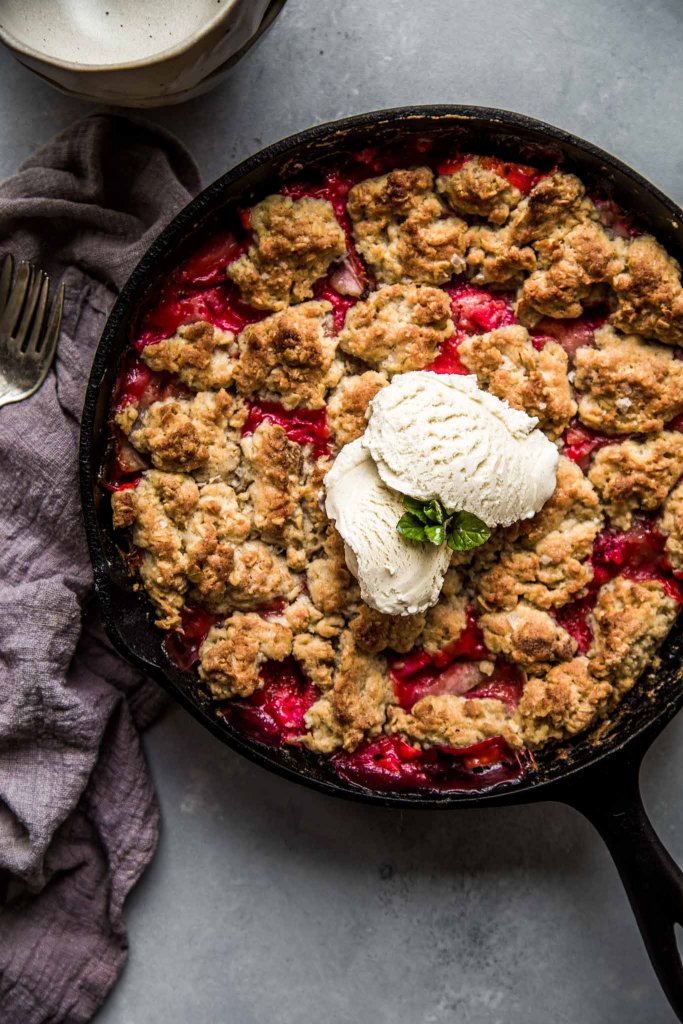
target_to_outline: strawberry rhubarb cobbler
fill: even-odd
[[[102,474],[125,559],[150,598],[169,659],[196,675],[195,685],[229,723],[267,745],[297,745],[326,760],[332,772],[365,787],[388,790],[476,788],[519,777],[540,747],[574,736],[608,716],[639,676],[674,622],[682,599],[683,538],[683,292],[678,264],[622,210],[561,167],[532,167],[485,156],[447,152],[427,138],[400,151],[364,150],[306,172],[244,209],[171,273],[139,321],[112,397],[110,450]]]

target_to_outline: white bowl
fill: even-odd
[[[2,0],[0,7],[0,38],[21,62],[62,91],[80,98],[121,106],[148,107],[176,103],[210,89],[275,19],[286,0],[102,0]]]

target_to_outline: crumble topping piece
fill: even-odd
[[[608,434],[660,432],[665,424],[683,411],[683,362],[674,359],[672,350],[658,344],[645,342],[634,335],[622,336],[606,325],[595,332],[596,347],[583,346],[577,350],[575,384],[579,392],[579,417],[587,426]]]
[[[507,219],[511,210],[516,207],[522,198],[522,193],[491,166],[491,161],[477,155],[466,160],[464,164],[454,172],[438,177],[436,184],[437,190],[444,195],[450,207],[457,213],[484,217],[494,224],[503,224]]]
[[[394,170],[385,175],[362,181],[349,191],[347,210],[353,222],[354,236],[358,250],[366,260],[379,282],[392,284],[411,279],[416,284],[436,285],[445,283],[451,276],[464,268],[465,235],[466,225],[459,217],[447,216],[434,188],[434,174],[427,166],[406,170]]]
[[[251,527],[250,518],[242,511],[234,489],[224,483],[208,483],[201,488],[196,507],[186,526],[183,539],[187,560],[187,574],[192,587],[192,596],[211,610],[220,609],[224,604],[226,591],[235,561],[235,546],[243,543],[248,537]]]
[[[323,481],[332,464],[331,458],[326,457],[315,460],[304,458],[302,480],[299,492],[302,511],[303,547],[308,557],[315,555],[324,547],[328,532],[329,524],[324,507],[324,492]]]
[[[257,393],[280,402],[287,409],[303,406],[316,409],[324,406],[326,391],[337,383],[341,374],[341,367],[333,365],[337,341],[331,333],[330,303],[323,301],[310,301],[274,314],[244,328],[239,337],[240,356],[235,368],[234,377],[238,391],[247,397]]]
[[[371,370],[358,376],[344,376],[330,397],[327,407],[328,424],[336,445],[340,448],[361,436],[367,425],[366,412],[370,402],[382,387],[387,384],[387,378],[381,374]]]
[[[450,568],[446,574],[439,601],[427,611],[425,625],[421,640],[424,647],[428,652],[434,653],[442,650],[458,640],[467,624],[467,601],[463,591],[462,577],[456,568]]]
[[[475,225],[468,230],[466,238],[467,250],[466,262],[470,270],[471,279],[475,284],[510,288],[521,283],[525,274],[535,270],[537,263],[536,256],[531,246],[521,246],[512,241],[512,228],[508,225],[498,229],[483,225]]]
[[[476,581],[478,601],[485,611],[512,610],[520,599],[545,610],[561,606],[582,595],[594,573],[588,560],[595,539],[603,523],[597,493],[577,465],[561,456],[558,465],[556,490],[542,510],[533,518],[514,525],[501,533],[506,541],[496,562],[489,568],[485,567]]]
[[[510,405],[538,418],[540,428],[552,439],[560,436],[576,413],[576,408],[568,378],[568,355],[557,342],[549,341],[540,351],[535,349],[526,329],[520,326],[506,326],[482,335],[472,335],[464,339],[458,347],[458,355],[467,368],[476,374],[479,385]]]
[[[122,490],[112,495],[113,523],[115,528],[133,526],[132,537],[134,545],[144,553],[140,570],[141,580],[157,610],[158,616],[156,623],[161,629],[178,629],[181,624],[180,611],[183,606],[188,585],[187,569],[188,565],[184,550],[182,530],[199,501],[199,489],[195,481],[185,475],[166,473],[152,470],[145,473],[135,489]]]
[[[410,713],[394,705],[388,709],[387,732],[400,733],[412,740],[428,745],[440,744],[452,747],[468,746],[493,736],[502,736],[513,749],[522,746],[518,726],[509,716],[506,706],[499,700],[488,698],[469,699],[449,694],[425,696],[414,704]]]
[[[180,326],[174,336],[149,344],[143,349],[142,358],[151,369],[157,372],[166,371],[174,374],[189,387],[196,391],[214,390],[228,387],[232,380],[234,364],[233,352],[234,334],[202,321]]]
[[[304,631],[294,637],[292,652],[294,657],[306,675],[316,687],[322,691],[328,690],[332,686],[333,673],[336,655],[335,649],[330,641]]]
[[[275,553],[272,547],[259,541],[249,541],[235,547],[232,566],[226,581],[225,600],[216,603],[212,610],[224,612],[233,607],[248,609],[270,604],[281,598],[292,602],[300,592],[300,582],[291,574],[284,559]]]
[[[304,719],[309,730],[302,742],[311,750],[321,753],[328,753],[340,747],[352,752],[364,738],[376,736],[382,729],[386,718],[387,705],[394,700],[393,688],[387,674],[384,659],[359,651],[351,633],[346,632],[341,637],[332,689],[310,708]]]
[[[524,324],[532,326],[544,316],[559,318],[575,318],[581,315],[585,305],[604,300],[607,294],[607,285],[623,268],[625,243],[620,239],[612,240],[596,221],[583,221],[565,234],[559,233],[538,241],[535,246],[540,265],[523,283],[516,307],[517,316]]]
[[[286,550],[288,564],[294,569],[303,569],[305,565],[305,552],[303,548],[303,513],[299,494],[303,460],[302,447],[288,438],[281,425],[263,421],[252,434],[242,439],[242,449],[249,464],[251,481],[247,493],[252,504],[255,527],[263,540]]]
[[[346,567],[343,542],[335,529],[331,527],[325,546],[325,555],[310,562],[306,573],[308,590],[312,603],[325,615],[340,614],[354,602],[360,602],[358,584]]]
[[[510,220],[510,242],[522,246],[538,242],[554,233],[564,234],[577,224],[589,219],[597,219],[597,211],[593,203],[586,197],[584,186],[575,175],[557,171],[540,179],[525,198],[519,203]]]
[[[612,324],[625,331],[639,333],[673,345],[683,344],[683,289],[681,285],[680,266],[651,235],[634,238],[628,247],[625,270],[614,278],[613,287],[617,296],[618,306],[611,318]]]
[[[589,671],[588,658],[582,656],[555,666],[544,676],[534,677],[528,679],[515,717],[521,728],[525,744],[536,749],[551,740],[556,740],[575,735],[585,729],[598,717],[605,714],[611,705],[613,688],[609,682],[595,679]]]
[[[658,436],[641,441],[629,440],[603,448],[594,454],[588,477],[600,495],[604,507],[613,524],[627,530],[631,523],[632,512],[639,509],[652,511],[662,504],[683,471],[683,434],[676,432],[664,432]]]
[[[594,639],[588,654],[590,672],[595,678],[608,681],[622,693],[630,689],[646,665],[659,642],[666,635],[674,621],[678,607],[676,601],[667,595],[661,584],[654,580],[637,581],[623,577],[618,577],[601,588],[592,616],[594,624]]]
[[[152,404],[136,418],[131,429],[129,417],[117,417],[117,424],[129,430],[129,440],[138,451],[148,454],[155,468],[171,472],[197,472],[202,479],[228,478],[238,466],[240,455],[237,439],[244,416],[243,406],[228,392],[222,389],[216,392],[198,392],[192,399],[170,398]],[[127,414],[128,406],[122,411]]]
[[[479,621],[487,648],[494,654],[503,656],[519,665],[528,668],[537,667],[554,662],[571,660],[576,650],[576,641],[547,613],[520,601],[512,611],[483,614]]]
[[[252,243],[248,251],[228,266],[227,275],[239,286],[243,301],[258,309],[279,310],[312,297],[312,285],[327,273],[331,264],[346,254],[346,241],[331,204],[325,200],[307,197],[295,200],[281,195],[271,195],[251,209]]]
[[[683,483],[679,483],[677,487],[672,491],[665,503],[661,524],[662,530],[668,535],[665,546],[666,551],[673,568],[679,570],[683,568]]]
[[[199,677],[209,686],[213,699],[225,699],[233,697],[248,697],[261,687],[260,669],[266,660],[283,661],[291,652],[293,639],[290,629],[276,621],[263,619],[259,614],[235,612],[220,625],[211,628],[201,648],[199,671]]]
[[[425,625],[425,614],[418,614],[402,616],[392,616],[381,613],[361,603],[357,615],[350,620],[349,627],[359,649],[371,653],[378,653],[389,648],[400,653],[405,653],[413,649]]]
[[[372,293],[368,299],[358,302],[347,313],[344,327],[339,336],[339,348],[389,374],[421,369],[433,361],[440,344],[454,333],[449,297],[442,289],[412,284],[397,284],[383,287]]]

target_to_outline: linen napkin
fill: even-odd
[[[122,912],[124,900],[153,855],[158,837],[158,809],[138,736],[162,708],[161,691],[115,657],[98,626],[95,611],[89,607],[91,572],[81,521],[77,477],[78,428],[85,388],[95,347],[116,294],[158,231],[201,185],[192,159],[171,135],[142,121],[97,113],[68,128],[23,165],[17,175],[0,186],[0,253],[30,260],[66,285],[64,316],[56,363],[43,387],[29,400],[0,409],[0,878],[0,1020],[4,1024],[78,1024],[92,1018],[122,968],[128,946]]]

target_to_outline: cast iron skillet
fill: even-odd
[[[340,151],[429,134],[447,140],[466,151],[489,152],[514,160],[556,160],[586,181],[600,183],[679,259],[683,259],[683,212],[651,184],[614,157],[569,133],[522,115],[485,108],[430,106],[378,111],[319,126],[276,143],[231,170],[194,199],[164,231],[138,265],[116,303],[97,350],[86,395],[81,434],[80,471],[84,517],[103,622],[115,647],[125,658],[152,677],[213,734],[241,754],[284,777],[332,795],[395,808],[455,808],[493,806],[548,799],[566,802],[586,815],[606,841],[624,883],[656,973],[679,1018],[683,1021],[683,969],[677,948],[674,925],[683,923],[683,875],[655,834],[642,805],[638,784],[639,768],[645,751],[683,703],[682,669],[683,625],[676,626],[633,694],[626,698],[610,723],[584,738],[539,755],[536,765],[523,779],[485,791],[454,793],[385,794],[362,790],[331,774],[319,761],[302,751],[269,748],[247,738],[213,716],[205,700],[195,692],[192,676],[179,670],[166,657],[145,596],[134,588],[118,554],[111,529],[110,502],[96,482],[106,440],[108,407],[119,360],[128,343],[130,328],[142,304],[164,275],[237,203],[245,204],[277,187],[281,177]]]

